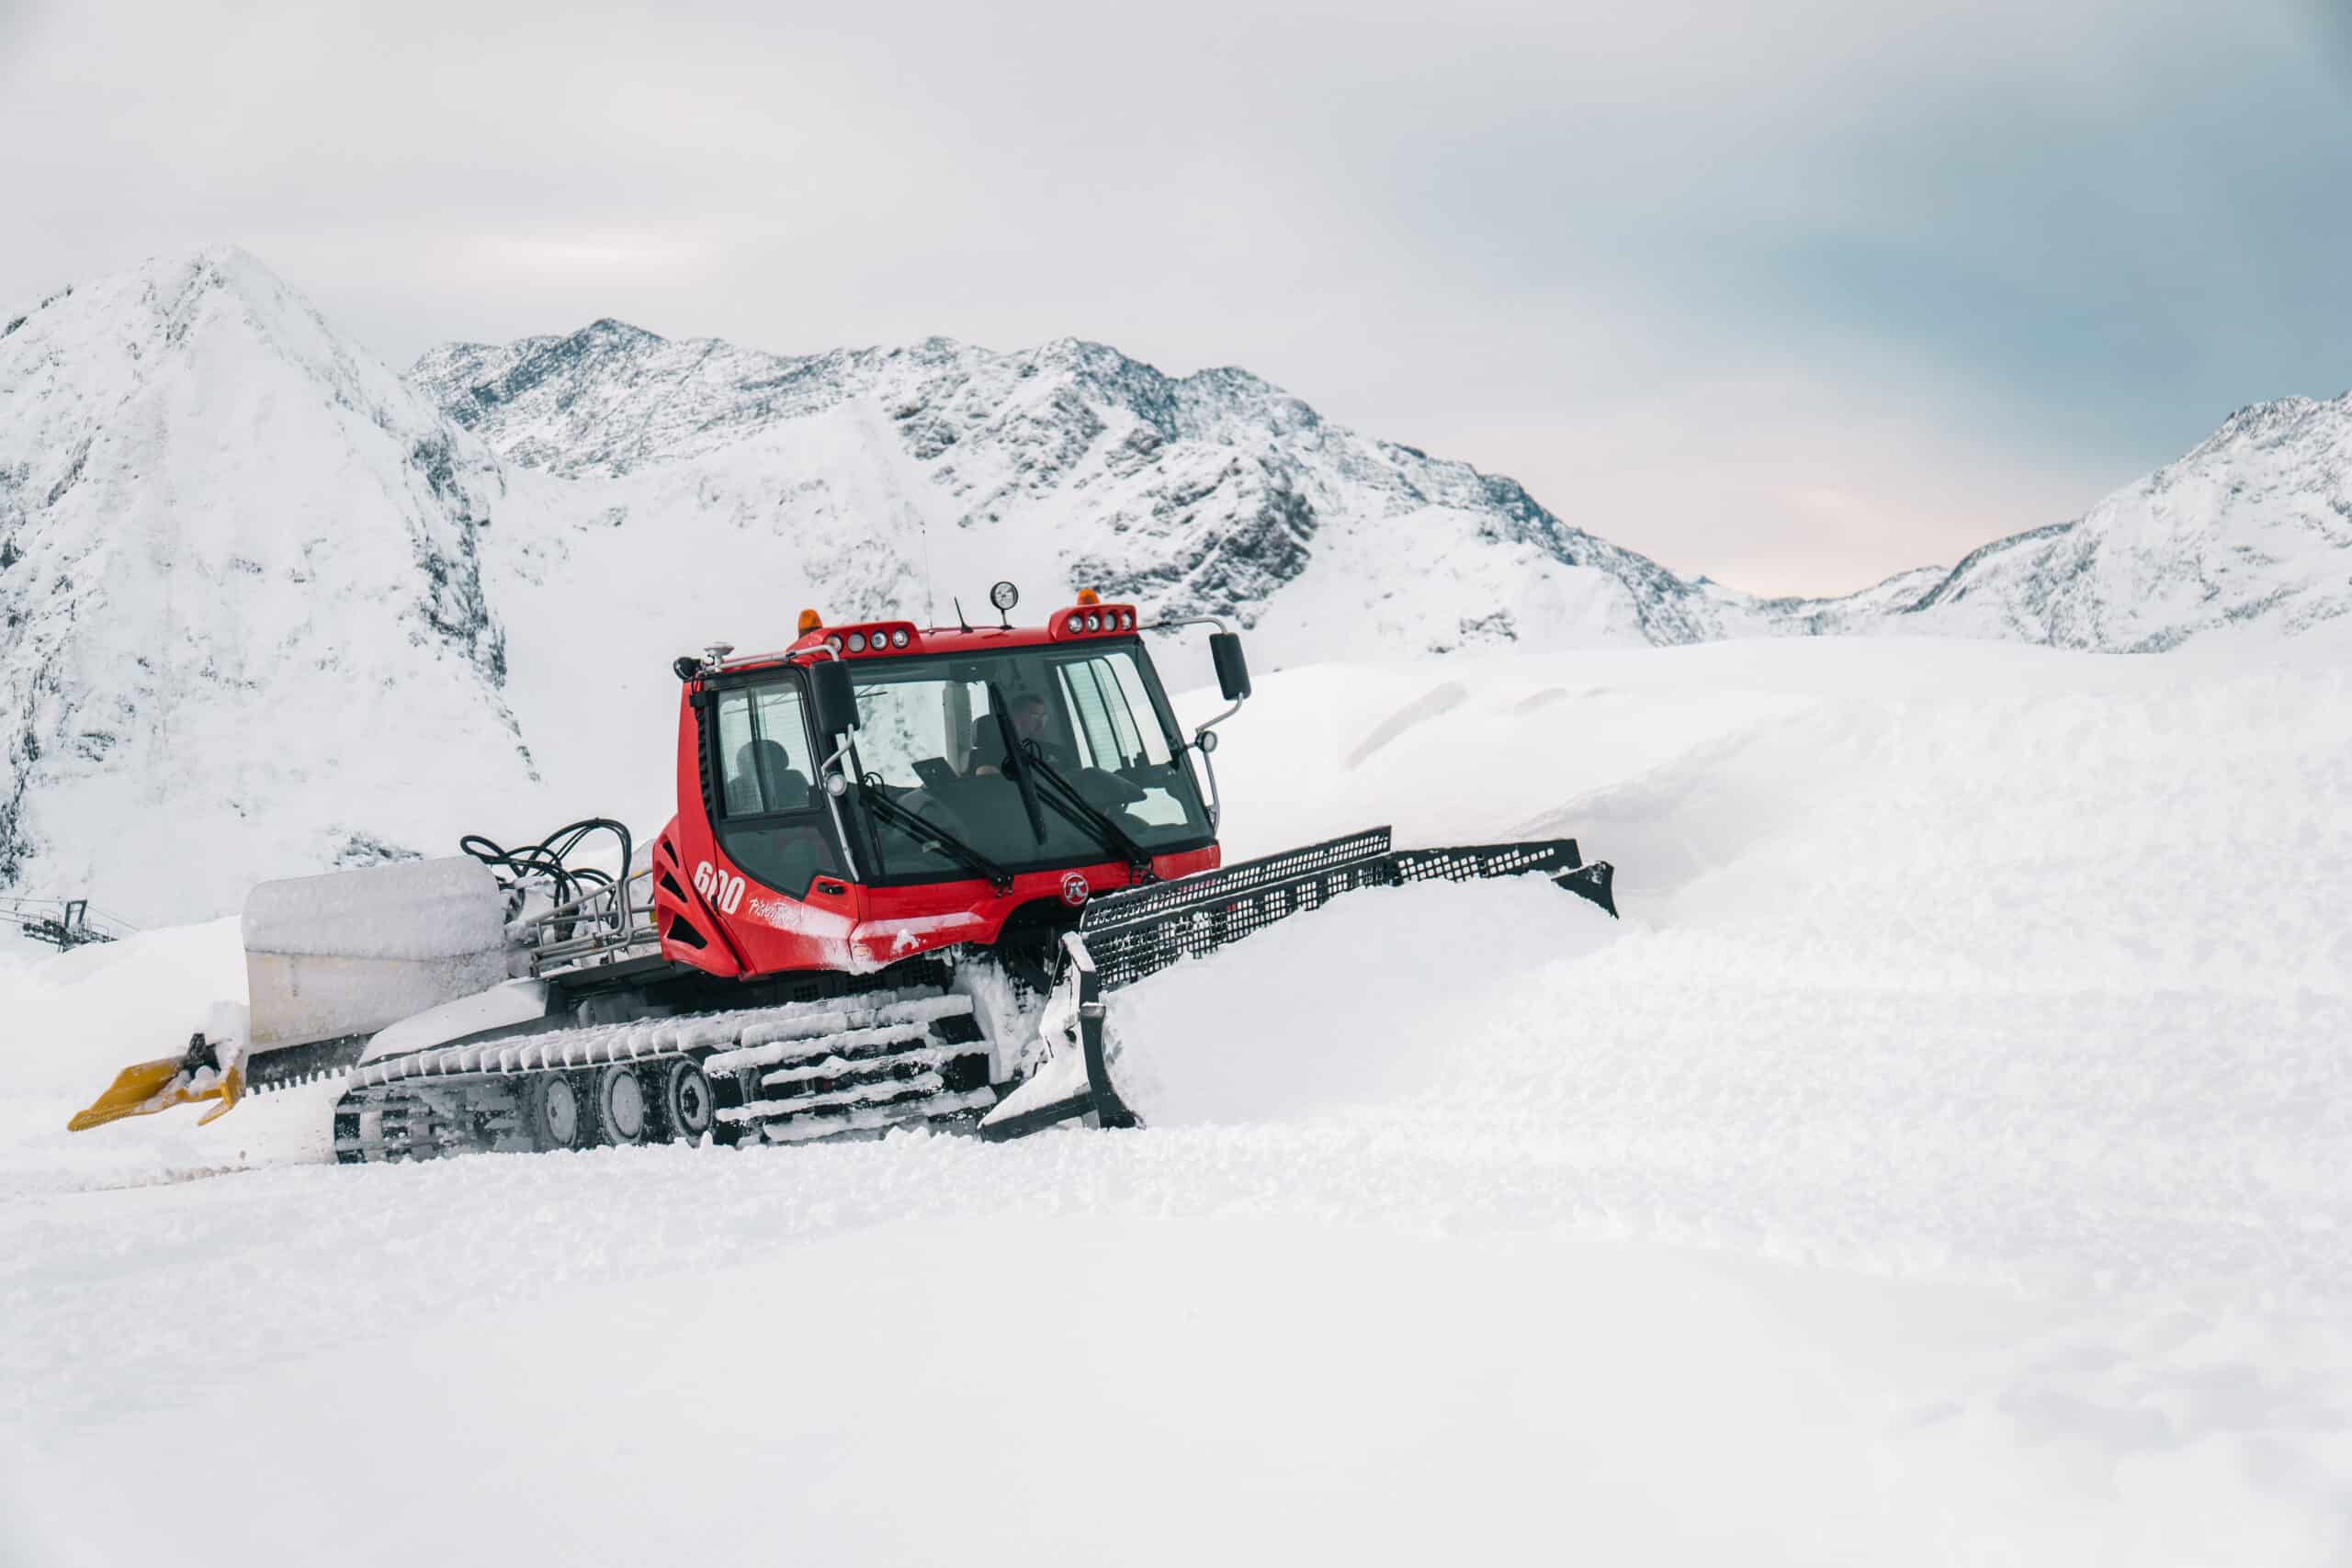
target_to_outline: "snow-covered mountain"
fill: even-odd
[[[2067,525],[2034,530],[1839,600],[1761,600],[1673,571],[1559,519],[1510,480],[1333,424],[1303,401],[1238,368],[1171,377],[1102,345],[1068,339],[1006,354],[946,340],[787,357],[714,340],[673,341],[609,320],[565,335],[434,349],[402,378],[344,337],[252,256],[227,248],[148,264],[0,321],[0,886],[95,894],[144,919],[231,908],[250,881],[379,854],[444,850],[465,829],[514,837],[572,815],[666,815],[673,655],[715,641],[779,643],[804,604],[837,618],[896,612],[946,622],[1001,577],[1021,584],[1032,611],[1091,585],[1159,613],[1226,615],[1247,626],[1261,667],[1489,649],[1681,644],[1733,636],[1934,633],[2124,651],[2165,649],[2225,625],[2299,630],[2352,607],[2352,400],[2276,402],[2239,413],[2198,451]],[[1176,684],[1205,682],[1191,649],[1171,649]]]
[[[1888,628],[1933,635],[2009,637],[2049,645],[2127,652],[2162,651],[2220,627],[2256,625],[2290,634],[2352,611],[2352,393],[2328,401],[2291,398],[2243,409],[2186,457],[2100,502],[2081,520],[2007,537],[1973,553],[1930,589],[1890,615]]]
[[[548,497],[577,532],[619,528],[658,583],[685,593],[721,560],[761,562],[777,581],[807,582],[831,614],[952,613],[943,594],[972,596],[1002,576],[1055,603],[1081,583],[1166,613],[1229,615],[1256,629],[1261,657],[1281,662],[1350,655],[1415,654],[1512,642],[1559,648],[1617,640],[1687,643],[1741,629],[1741,611],[1645,558],[1561,522],[1514,482],[1329,423],[1306,403],[1238,368],[1172,378],[1102,345],[1067,339],[1006,354],[936,338],[906,347],[781,357],[716,341],[673,342],[606,320],[570,335],[433,350],[410,373],[455,421],[514,462],[570,482]]]
[[[1844,599],[1747,601],[1745,607],[1778,631],[1815,635],[1917,635],[2004,639],[2108,652],[2159,652],[2229,626],[2288,636],[2352,612],[2352,392],[2331,400],[2289,398],[2240,410],[2188,455],[2102,500],[2081,519],[2026,530],[1983,546],[1952,568],[1915,568]]]
[[[2352,610],[2352,400],[2290,399],[2242,411],[2193,453],[2067,522],[1988,544],[1951,569],[1921,566],[1837,600],[1760,599],[1672,571],[1558,519],[1512,481],[1330,424],[1302,401],[1237,368],[1171,378],[1102,345],[1066,340],[1008,355],[936,338],[908,347],[780,357],[715,340],[674,342],[608,319],[568,335],[435,349],[409,373],[456,422],[513,462],[570,483],[547,493],[571,524],[541,543],[548,550],[584,529],[651,525],[703,558],[764,534],[815,595],[856,615],[908,607],[934,581],[967,589],[1001,574],[1058,587],[1083,581],[1169,612],[1237,615],[1272,660],[1444,651],[1502,642],[1559,648],[1627,639],[1670,645],[1738,635],[1904,634],[1998,637],[2115,652],[2160,650],[2217,627],[2259,620],[2289,633]]]
[[[251,881],[365,859],[447,830],[450,790],[512,792],[532,779],[527,753],[503,696],[506,650],[481,582],[478,541],[501,485],[496,462],[379,362],[339,337],[310,306],[246,254],[225,249],[163,262],[58,294],[0,323],[0,718],[8,763],[0,793],[0,886],[95,892],[141,919],[234,908]]]

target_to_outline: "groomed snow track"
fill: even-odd
[[[879,1134],[899,1126],[948,1127],[971,1122],[996,1102],[990,1053],[967,995],[919,987],[852,998],[556,1029],[447,1045],[357,1067],[334,1114],[334,1149],[338,1162],[357,1163],[495,1150],[533,1151],[679,1140],[793,1144]]]

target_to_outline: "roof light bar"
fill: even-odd
[[[837,654],[845,656],[868,655],[909,649],[915,645],[921,634],[910,622],[888,622],[884,623],[810,628],[795,645],[793,652],[804,652],[820,646],[831,649]]]
[[[1055,612],[1046,624],[1048,635],[1054,639],[1135,631],[1136,625],[1136,613],[1133,605],[1102,604],[1098,599],[1091,603]]]

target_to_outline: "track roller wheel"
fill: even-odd
[[[657,1134],[655,1110],[643,1077],[633,1064],[615,1063],[594,1074],[592,1101],[597,1141],[621,1147],[647,1142]]]
[[[653,1107],[660,1137],[696,1144],[712,1132],[718,1101],[714,1087],[699,1065],[691,1059],[678,1058],[656,1066],[658,1090]]]
[[[331,1131],[335,1158],[338,1163],[356,1164],[364,1163],[367,1157],[363,1149],[354,1146],[360,1138],[362,1128],[360,1112],[337,1109],[333,1117]]]
[[[582,1085],[569,1073],[548,1071],[534,1074],[525,1079],[520,1099],[522,1126],[534,1150],[546,1151],[584,1148],[593,1142],[586,1100]]]

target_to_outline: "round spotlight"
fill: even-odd
[[[902,628],[892,631],[890,638],[892,648],[905,649],[910,643],[910,635],[907,630]]]
[[[1019,590],[1011,581],[999,581],[989,591],[989,603],[1001,613],[1009,613],[1019,602]]]
[[[865,636],[861,632],[853,632],[848,635],[847,644],[850,652],[864,652],[866,645]]]
[[[837,653],[841,650],[842,644],[839,634],[827,636],[824,645]]]
[[[1121,614],[1120,622],[1122,629],[1133,629],[1135,623],[1135,618],[1132,612],[1125,612]]]
[[[836,772],[828,774],[825,781],[825,786],[829,795],[837,797],[845,795],[848,787],[847,779],[840,773]]]
[[[1084,619],[1085,629],[1090,632],[1099,631],[1101,627],[1101,616],[1094,615],[1088,615]]]

